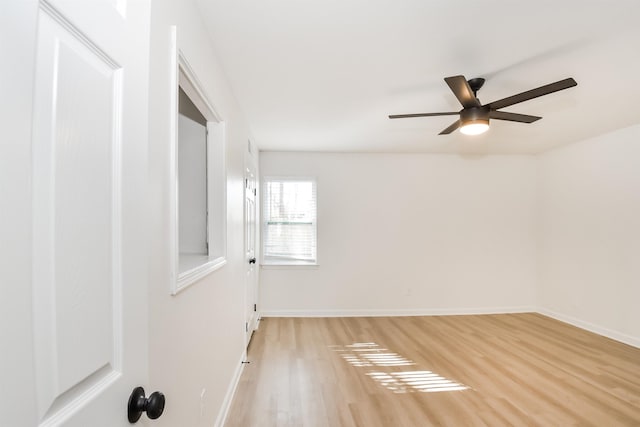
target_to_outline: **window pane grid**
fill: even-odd
[[[316,263],[316,189],[315,182],[311,180],[266,179],[265,183],[264,228],[264,240],[263,255],[266,263],[289,263],[293,262]]]

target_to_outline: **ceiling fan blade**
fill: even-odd
[[[454,131],[460,127],[461,121],[459,120],[457,120],[448,127],[439,133],[439,135],[444,135],[452,133]]]
[[[498,111],[490,111],[488,116],[492,119],[502,120],[515,122],[528,123],[532,123],[542,118],[542,117],[514,113]]]
[[[538,97],[569,88],[577,85],[577,82],[572,78],[568,78],[557,82],[549,84],[527,91],[505,98],[492,102],[488,105],[491,110],[495,110],[519,103]]]
[[[438,112],[434,113],[422,113],[410,114],[388,115],[389,119],[407,118],[420,117],[440,116],[451,115],[457,115],[460,113],[458,112]]]
[[[461,75],[448,77],[444,79],[451,89],[464,108],[475,107],[480,107],[481,105],[477,98],[475,96],[465,77]]]

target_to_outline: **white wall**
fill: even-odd
[[[315,269],[261,269],[261,312],[267,315],[298,314],[383,314],[518,311],[535,307],[536,247],[536,159],[530,156],[499,156],[468,158],[446,155],[404,154],[334,154],[262,152],[260,156],[260,175],[313,175],[318,179],[318,245],[319,267]]]
[[[207,130],[205,126],[181,114],[178,118],[178,168],[179,172],[178,187],[179,201],[178,205],[179,231],[179,249],[181,253],[192,254],[207,254],[207,182],[208,178],[207,169]]]
[[[540,200],[539,292],[539,304],[542,312],[631,344],[640,345],[640,124],[558,149],[539,156]]]
[[[149,277],[150,327],[150,383],[147,390],[166,390],[167,405],[163,416],[154,422],[153,426],[213,426],[240,363],[244,347],[244,289],[245,271],[243,239],[243,176],[244,156],[248,134],[239,111],[193,1],[177,0],[154,0],[152,4],[150,68],[150,144],[151,229]],[[223,267],[175,296],[170,296],[170,275],[169,264],[172,254],[169,245],[169,176],[170,131],[169,127],[171,82],[170,25],[177,25],[179,43],[187,59],[200,80],[209,99],[226,124],[228,181],[227,186],[228,205],[227,264]],[[201,392],[206,389],[203,401],[203,414],[201,418]]]

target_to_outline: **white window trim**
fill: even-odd
[[[266,220],[264,216],[265,209],[261,205],[260,212],[261,229],[260,254],[260,265],[261,269],[287,269],[296,270],[317,269],[319,266],[319,257],[320,255],[318,234],[319,236],[319,203],[318,198],[319,185],[317,177],[313,176],[301,176],[287,175],[283,176],[277,175],[267,175],[261,177],[260,186],[265,193],[267,186],[263,184],[269,180],[292,181],[313,181],[315,184],[316,200],[316,220],[315,225],[316,239],[316,255],[315,262],[278,261],[269,260],[265,260],[264,255],[264,241],[266,229]],[[262,200],[266,200],[266,194],[262,194]]]
[[[172,65],[170,111],[170,157],[169,161],[170,189],[170,209],[169,213],[171,228],[169,235],[169,245],[172,253],[170,271],[171,294],[175,295],[211,273],[227,264],[227,247],[226,236],[227,232],[226,157],[226,140],[225,123],[210,102],[198,78],[178,45],[177,26],[171,26]],[[219,138],[213,138],[210,131],[207,140],[207,151],[213,155],[208,155],[207,164],[208,171],[218,175],[208,177],[208,235],[211,249],[212,242],[217,242],[219,249],[215,256],[210,253],[207,261],[181,273],[179,269],[179,231],[178,180],[178,96],[180,86],[207,119],[207,130],[210,124],[218,124]],[[220,145],[213,146],[216,139]],[[217,184],[219,188],[212,190]]]

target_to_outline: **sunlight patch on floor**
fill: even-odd
[[[466,390],[468,387],[438,375],[430,371],[408,371],[404,372],[368,372],[367,375],[371,377],[386,388],[396,393],[421,392],[438,392]]]
[[[356,343],[344,346],[329,346],[335,351],[340,353],[345,360],[354,366],[363,367],[384,366],[412,366],[416,363],[402,356],[378,345],[379,344],[368,342],[370,343]]]
[[[347,345],[332,345],[328,347],[338,353],[345,360],[354,367],[377,367],[376,371],[365,372],[365,374],[387,389],[395,393],[425,392],[445,392],[465,390],[470,388],[466,386],[427,370],[403,371],[392,371],[393,367],[412,366],[418,365],[415,362],[385,348],[373,342],[363,342]]]

